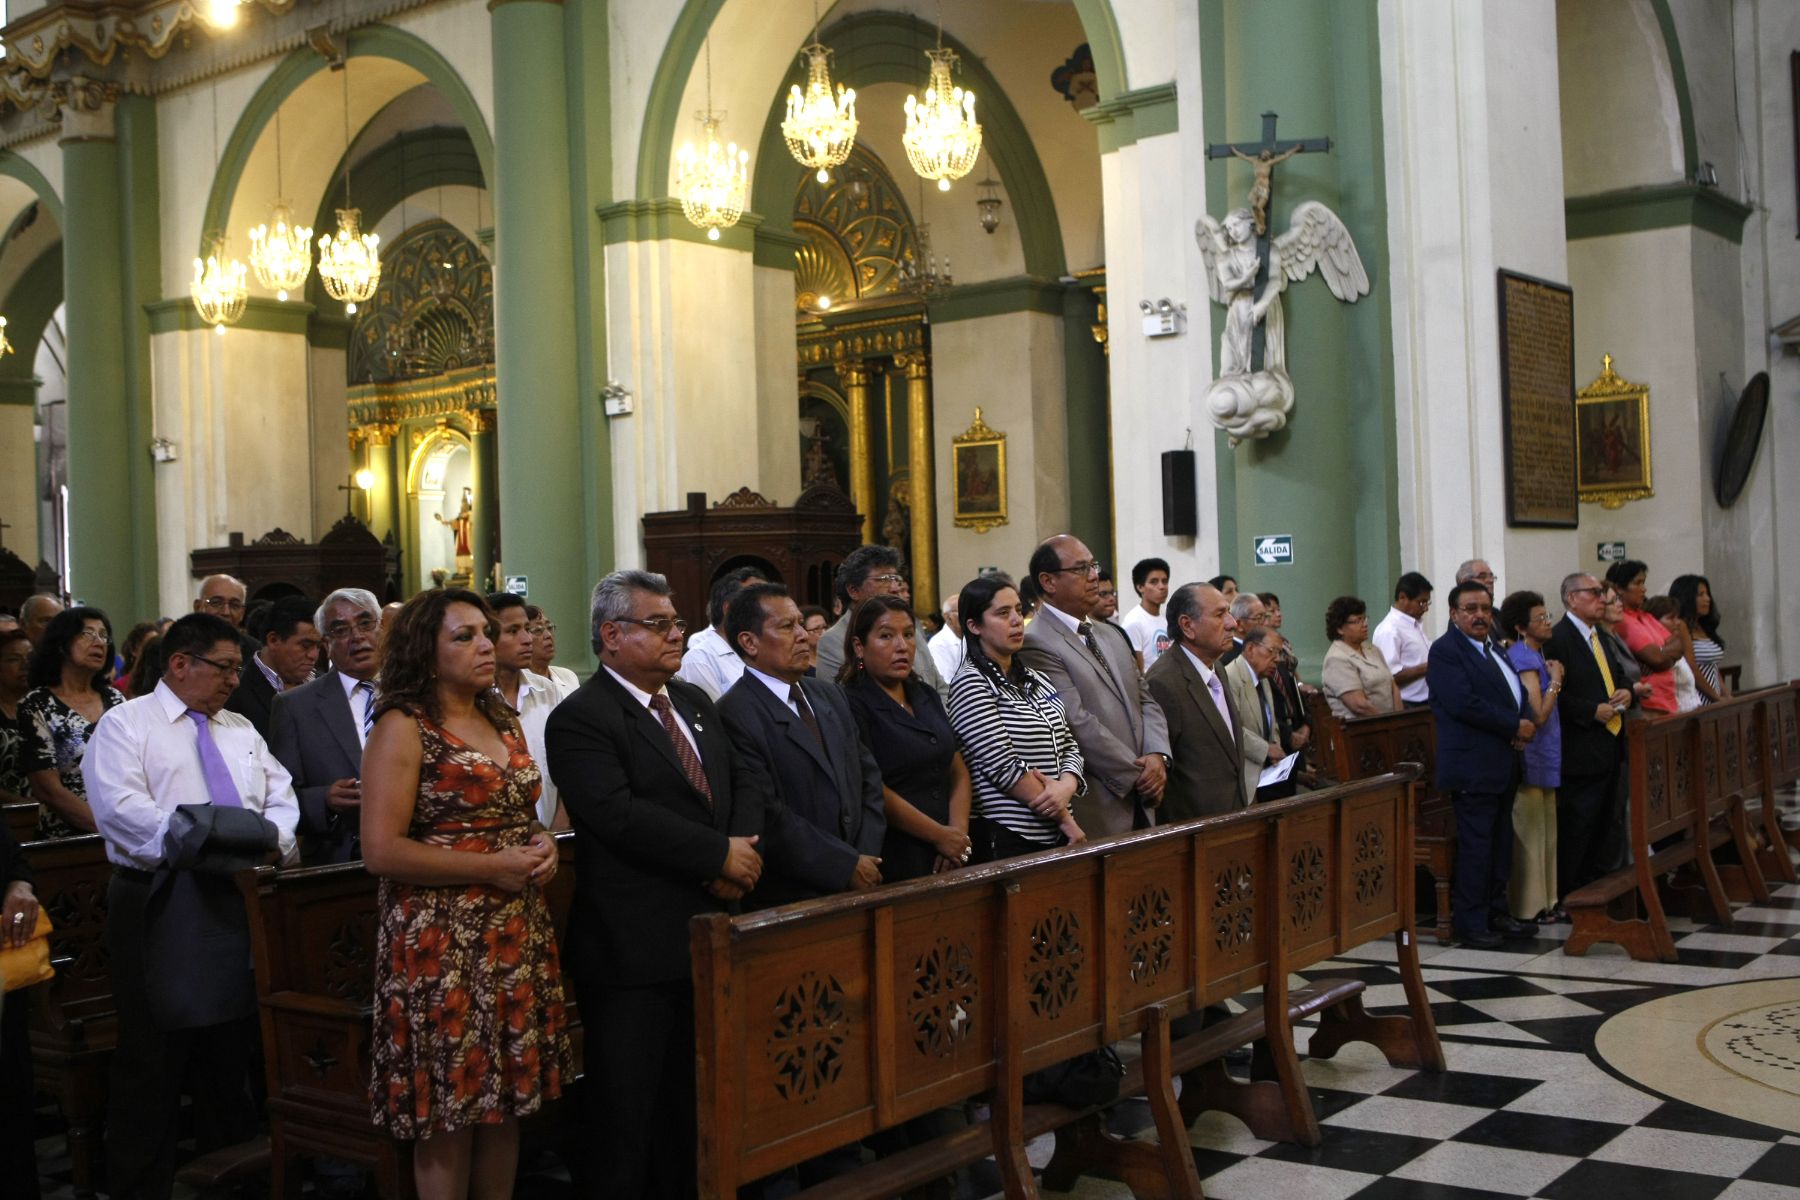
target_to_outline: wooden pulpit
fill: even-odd
[[[247,545],[241,532],[230,533],[228,546],[193,550],[190,567],[195,580],[219,573],[233,575],[245,584],[250,602],[298,594],[317,600],[340,587],[354,587],[369,590],[383,603],[404,598],[400,586],[399,553],[396,547],[379,539],[357,518],[346,514],[318,543],[308,543],[278,527]]]
[[[724,572],[743,566],[756,566],[770,581],[785,584],[801,605],[816,604],[830,610],[836,569],[847,554],[861,544],[860,517],[849,498],[835,488],[816,486],[802,493],[791,508],[779,506],[745,487],[708,508],[705,493],[689,493],[685,510],[646,514],[643,521],[647,569],[665,575],[675,591],[677,608],[695,630],[706,621],[705,608],[713,581]]]

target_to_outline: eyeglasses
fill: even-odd
[[[526,625],[526,630],[536,636],[546,634],[554,634],[557,629],[556,623],[540,622]]]
[[[660,637],[667,637],[670,631],[685,635],[689,624],[683,619],[664,617],[642,618],[621,617],[615,619],[619,622],[639,625],[651,630]]]
[[[1569,590],[1569,595],[1593,594],[1597,595],[1604,594],[1605,589],[1598,587],[1584,587]]]
[[[337,621],[328,626],[325,631],[326,637],[331,640],[339,640],[348,636],[353,632],[372,635],[379,630],[379,622],[376,618],[364,615],[353,622]]]
[[[202,597],[202,603],[206,608],[216,610],[228,609],[233,611],[242,612],[245,608],[245,602],[241,599],[218,596]]]
[[[76,634],[76,640],[83,640],[103,644],[109,641],[109,636],[104,630],[84,629]]]
[[[234,663],[222,662],[191,653],[187,656],[212,667],[227,677],[241,677],[244,671],[243,663]]]
[[[903,584],[905,581],[902,575],[894,573],[885,573],[887,574],[874,575],[869,577],[869,582],[876,582],[891,585]]]
[[[1086,560],[1054,568],[1055,573],[1073,573],[1089,576],[1097,576],[1103,569],[1103,564],[1096,560]]]
[[[1460,606],[1455,610],[1459,613],[1466,616],[1483,615],[1491,615],[1493,611],[1491,605],[1481,605],[1476,607]]]

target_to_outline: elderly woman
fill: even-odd
[[[1729,697],[1729,689],[1720,676],[1719,668],[1724,656],[1724,641],[1719,635],[1720,614],[1709,582],[1703,575],[1686,574],[1676,578],[1670,586],[1669,595],[1675,602],[1686,632],[1689,667],[1694,671],[1696,687],[1706,702],[1716,702]]]
[[[1617,625],[1617,633],[1641,667],[1643,680],[1650,684],[1650,692],[1642,701],[1642,707],[1653,713],[1672,713],[1677,711],[1673,665],[1682,654],[1681,638],[1645,609],[1647,566],[1644,562],[1628,559],[1612,564],[1607,570],[1606,581],[1618,594],[1623,603],[1624,611]]]
[[[112,630],[104,613],[93,607],[74,607],[61,612],[50,621],[30,660],[28,682],[31,688],[19,705],[23,768],[29,779],[32,796],[40,805],[36,834],[40,838],[68,837],[95,831],[95,823],[87,801],[81,765],[91,731],[106,711],[126,701],[111,684]]]
[[[1545,660],[1543,651],[1554,630],[1542,594],[1521,590],[1506,597],[1498,617],[1499,633],[1511,640],[1506,654],[1525,692],[1536,733],[1524,748],[1523,774],[1513,807],[1514,850],[1509,892],[1511,914],[1518,919],[1548,925],[1567,918],[1557,908],[1557,790],[1561,782],[1561,733],[1558,706],[1564,671],[1562,662]]]
[[[1621,674],[1615,681],[1617,686],[1630,689],[1633,694],[1633,703],[1622,715],[1626,721],[1641,719],[1646,715],[1644,701],[1650,694],[1653,685],[1644,678],[1642,665],[1625,643],[1622,630],[1626,610],[1623,598],[1617,589],[1609,585],[1603,592],[1603,606],[1597,632],[1601,638],[1608,641]]]
[[[1321,683],[1331,710],[1340,720],[1392,712],[1400,709],[1399,689],[1383,655],[1369,640],[1370,629],[1365,602],[1353,596],[1340,596],[1331,602],[1326,612],[1325,627],[1330,644],[1323,661]]]

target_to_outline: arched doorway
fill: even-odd
[[[413,456],[406,492],[407,524],[414,531],[411,587],[421,589],[446,585],[471,586],[467,569],[473,554],[462,548],[468,545],[462,525],[465,505],[472,506],[473,453],[469,437],[445,425],[426,435]]]

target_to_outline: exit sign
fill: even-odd
[[[1259,565],[1292,565],[1294,560],[1293,555],[1293,535],[1260,535],[1253,540],[1253,551],[1255,562]]]
[[[1597,551],[1598,562],[1607,563],[1620,562],[1626,560],[1626,542],[1620,541],[1598,542]]]

